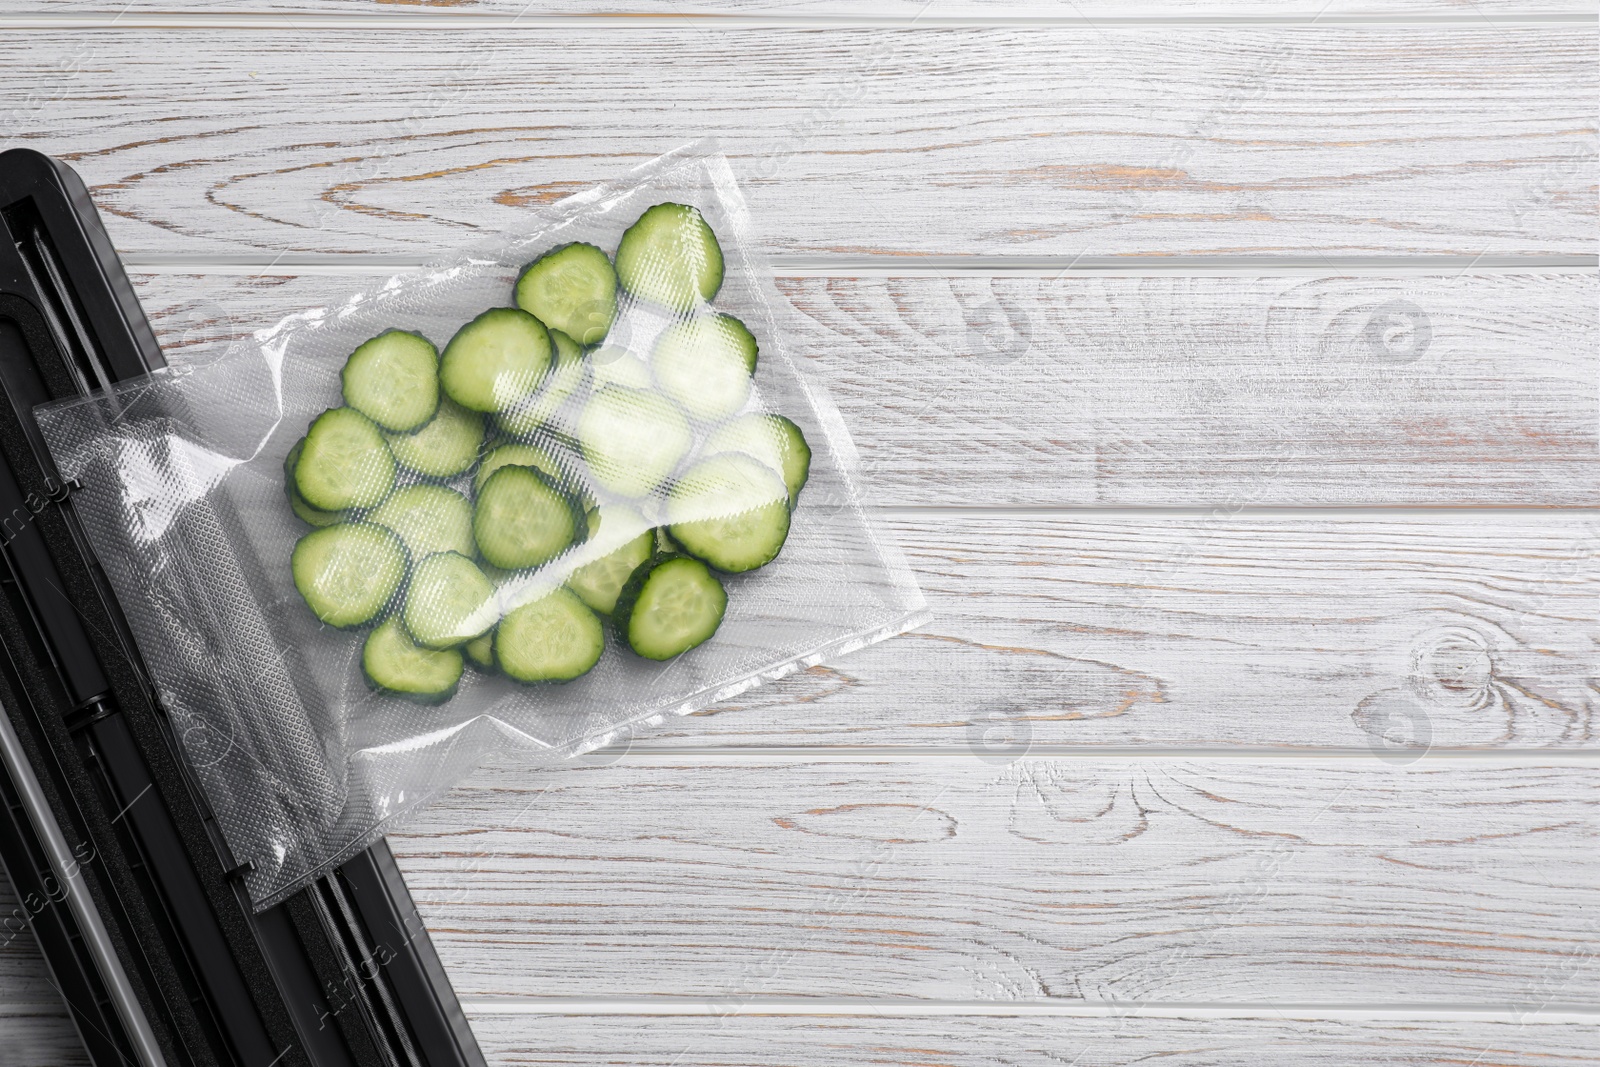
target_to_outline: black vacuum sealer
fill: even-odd
[[[33,415],[35,405],[86,393],[164,366],[163,357],[84,185],[70,168],[34,151],[0,152],[0,564],[0,855],[21,903],[2,923],[8,934],[30,927],[95,1067],[221,1065],[244,1067],[466,1067],[484,1062],[387,846],[381,842],[275,907],[257,913],[140,660],[122,613],[73,513],[73,490],[56,475]]]

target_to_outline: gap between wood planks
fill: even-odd
[[[762,997],[710,1000],[688,998],[592,999],[550,997],[463,998],[461,1005],[469,1015],[702,1016],[720,1017],[736,1015],[829,1017],[834,1016],[910,1017],[938,1016],[1193,1019],[1242,1020],[1266,1017],[1365,1022],[1426,1022],[1430,1021],[1569,1024],[1600,1025],[1600,1008],[1583,1005],[1423,1005],[1399,1009],[1379,1004],[1221,1004],[1153,1002],[1055,1004],[983,1001],[837,1000],[822,998],[789,999]]]
[[[1399,761],[1391,752],[1376,753],[1368,747],[1333,748],[1235,745],[1081,745],[1056,743],[1024,745],[1015,758],[1020,761],[1078,762],[1097,763],[1108,760],[1168,763],[1177,760],[1199,760],[1265,764],[1320,764],[1346,766],[1360,761],[1377,770],[1433,769],[1443,764],[1470,765],[1474,767],[1593,767],[1600,759],[1600,749],[1557,749],[1544,747],[1496,748],[1434,747],[1419,751],[1402,750]],[[676,767],[686,765],[779,762],[799,764],[858,764],[879,765],[948,762],[970,763],[975,756],[962,745],[809,746],[799,745],[704,746],[655,747],[647,742],[597,749],[572,759],[575,766],[609,765],[618,761],[633,766]]]
[[[13,30],[128,29],[330,30],[414,29],[491,30],[590,30],[601,24],[607,29],[774,30],[901,29],[1048,27],[1079,27],[1092,31],[1107,27],[1146,26],[1177,28],[1334,26],[1341,27],[1453,26],[1509,28],[1600,24],[1600,15],[1576,12],[1365,14],[1090,16],[1068,13],[1057,15],[914,15],[894,16],[665,14],[562,14],[518,15],[418,13],[345,15],[305,12],[244,12],[196,14],[131,13],[125,10],[115,13],[40,15],[0,15],[0,26]]]
[[[850,257],[801,255],[769,257],[774,275],[781,278],[936,277],[973,276],[1041,277],[1294,276],[1404,276],[1476,273],[1485,274],[1588,274],[1600,269],[1600,255],[1363,256],[1040,256],[918,256],[884,255]],[[263,275],[281,272],[302,275],[365,275],[421,269],[431,261],[419,256],[282,255],[232,259],[130,254],[122,259],[131,272],[169,274]]]

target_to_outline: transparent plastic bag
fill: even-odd
[[[39,420],[62,476],[82,482],[74,503],[118,596],[158,692],[258,907],[270,906],[375,840],[406,814],[458,781],[491,750],[514,749],[537,759],[561,759],[611,742],[630,730],[701,709],[753,686],[913,627],[923,620],[923,600],[898,550],[874,531],[853,478],[858,459],[836,412],[788,351],[790,310],[752,244],[745,205],[724,157],[696,148],[669,154],[616,182],[572,196],[532,221],[529,234],[503,237],[429,269],[403,274],[334,306],[300,312],[217,355],[195,357],[95,396],[40,408]],[[624,498],[599,474],[580,432],[584,406],[609,384],[663,393],[653,361],[662,331],[714,312],[737,316],[759,344],[759,360],[741,413],[779,412],[799,425],[813,454],[778,558],[747,573],[722,575],[727,613],[710,641],[660,663],[628,651],[608,623],[595,668],[565,684],[528,685],[467,666],[451,699],[428,706],[371,687],[362,671],[365,629],[333,630],[312,613],[291,575],[291,552],[312,529],[291,511],[285,489],[285,458],[318,413],[341,403],[341,369],[356,346],[388,329],[415,330],[443,350],[457,330],[487,308],[510,306],[519,268],[555,247],[583,241],[614,255],[621,235],[647,208],[663,202],[692,206],[712,226],[724,257],[724,280],[713,298],[676,311],[619,293],[619,311],[606,340],[585,356],[584,388],[525,438],[557,452],[577,511],[594,504],[631,511],[640,529],[715,518],[698,495],[699,513],[669,513],[711,440],[732,418],[701,413],[687,417],[688,451],[652,489]],[[535,568],[512,573],[477,564],[495,583],[495,618],[549,594],[618,538],[600,535]],[[728,397],[682,382],[673,402],[726,411]],[[434,479],[476,500],[471,469],[458,477]],[[397,485],[430,481],[401,471]]]

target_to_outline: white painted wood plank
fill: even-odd
[[[7,1067],[78,1067],[89,1063],[86,1052],[64,1016],[49,1014],[35,1014],[26,1011],[15,1014],[0,1011],[0,1065]]]
[[[325,31],[289,24],[284,31],[17,31],[0,42],[0,68],[19,102],[7,116],[16,141],[71,159],[95,188],[122,250],[149,254],[436,253],[485,230],[516,227],[532,209],[700,135],[718,134],[745,180],[764,241],[782,252],[1167,256],[1187,254],[1593,254],[1595,243],[1595,29],[1583,26],[1101,27],[905,30],[542,29],[530,38],[497,31]]]
[[[1516,521],[1481,518],[1420,522],[1190,519],[1094,521],[1003,517],[896,520],[889,529],[908,553],[935,617],[919,632],[817,668],[641,739],[652,744],[920,744],[979,751],[1021,745],[1310,745],[1401,754],[1429,747],[1590,747],[1600,740],[1592,652],[1600,637],[1595,556],[1600,527],[1593,518],[1553,515]]]
[[[1154,1019],[1138,1016],[1131,1007],[1128,1017],[1112,1020],[827,1017],[823,1018],[746,1017],[712,1018],[475,1016],[474,1029],[491,1062],[503,1064],[574,1064],[789,1067],[929,1067],[933,1065],[1032,1067],[1106,1067],[1157,1062],[1175,1067],[1449,1067],[1567,1067],[1595,1062],[1596,1035],[1592,1026],[1473,1022],[1366,1023],[1268,1015],[1244,1020]]]
[[[1600,423],[1594,388],[1600,339],[1600,287],[1594,274],[1465,274],[1453,276],[1321,277],[805,278],[782,281],[798,312],[792,350],[808,358],[842,410],[861,453],[875,500],[885,505],[1083,506],[1462,505],[1600,505]],[[380,277],[145,275],[136,280],[153,322],[174,358],[380,283]]]
[[[901,998],[959,1001],[1344,1003],[1396,1007],[1459,1002],[1546,1007],[1592,1003],[1599,990],[1596,839],[1600,781],[1596,768],[1340,762],[1263,765],[1203,760],[991,763],[975,760],[854,766],[786,763],[584,767],[538,774],[515,768],[488,770],[391,839],[441,955],[462,996],[611,996]]]
[[[1597,12],[1594,0],[1474,0],[1469,9],[1452,0],[1075,0],[1070,4],[1023,0],[877,0],[869,10],[845,0],[658,0],[588,4],[573,0],[423,0],[401,6],[392,0],[257,0],[245,4],[212,0],[130,0],[126,2],[71,0],[6,0],[0,3],[0,16],[20,18],[65,14],[77,18],[116,17],[120,25],[173,15],[237,20],[258,15],[309,15],[321,18],[364,17],[389,24],[400,20],[415,25],[468,23],[474,19],[514,20],[530,24],[543,17],[565,15],[622,18],[765,17],[791,19],[905,20],[921,27],[949,19],[1071,21],[1102,24],[1127,19],[1167,20],[1236,18],[1274,20],[1300,18],[1330,25],[1349,18],[1403,19],[1454,18],[1461,21],[1592,16]]]
[[[75,1066],[88,1060],[52,982],[31,930],[26,927],[23,911],[3,868],[0,870],[0,1067],[41,1067],[45,1065]]]
[[[1517,275],[1430,279],[789,280],[784,288],[808,316],[807,346],[840,402],[884,504],[961,505],[1092,499],[1095,472],[1036,443],[1118,424],[1147,437],[1088,445],[1127,464],[1115,485],[1171,484],[1212,509],[1189,516],[903,514],[890,523],[931,600],[935,621],[919,633],[843,658],[650,734],[651,745],[927,745],[956,750],[989,742],[1041,745],[1301,745],[1362,750],[1416,742],[1440,746],[1592,746],[1599,725],[1591,683],[1600,518],[1583,513],[1288,518],[1239,514],[1241,508],[1289,500],[1327,469],[1355,474],[1380,451],[1372,437],[1411,449],[1411,496],[1391,488],[1389,500],[1472,501],[1500,491],[1506,470],[1543,447],[1539,433],[1496,430],[1507,406],[1568,412],[1570,463],[1526,459],[1520,500],[1591,499],[1593,411],[1595,278]],[[137,285],[173,358],[209,358],[206,347],[372,280],[143,275]],[[1294,327],[1348,341],[1370,317],[1349,314],[1401,297],[1433,309],[1427,374],[1379,404],[1372,391],[1396,385],[1375,376],[1349,392],[1326,367],[1349,347],[1288,348]],[[958,355],[974,308],[1028,323],[1029,350],[1010,363]],[[1225,449],[1254,409],[1256,433],[1281,435],[1282,460],[1215,464],[1207,481],[1204,446]],[[943,396],[942,366],[977,367]],[[1174,432],[1187,408],[1190,427],[1211,425],[1210,436]],[[1163,475],[1167,464],[1192,471],[1195,487]],[[1231,422],[1215,413],[1233,397],[1245,397]],[[1019,371],[1040,347],[1050,354],[1033,372]],[[920,403],[926,418],[896,420]],[[1084,375],[1052,368],[1069,359]],[[1298,454],[1300,432],[1317,443]]]

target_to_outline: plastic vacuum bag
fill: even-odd
[[[199,355],[92,397],[43,407],[38,417],[62,476],[82,483],[74,504],[130,622],[142,656],[258,908],[272,905],[393,828],[399,819],[455,783],[494,749],[554,760],[606,745],[643,726],[705,708],[753,686],[911,628],[922,621],[924,602],[900,553],[873,528],[855,482],[857,457],[836,411],[789,351],[792,313],[753,244],[746,207],[724,157],[694,148],[654,160],[621,181],[571,196],[534,220],[528,234],[504,237],[428,269],[402,274],[336,305],[303,311],[218,354]],[[753,385],[741,411],[782,413],[802,429],[813,456],[779,557],[756,570],[722,575],[727,613],[711,640],[662,663],[639,657],[607,625],[604,651],[592,671],[564,684],[520,684],[496,671],[464,670],[453,697],[429,706],[371,687],[362,669],[367,629],[337,630],[320,621],[295,586],[290,553],[312,529],[292,512],[285,491],[285,459],[318,414],[341,403],[341,369],[356,346],[390,328],[418,332],[443,350],[457,330],[487,308],[510,306],[520,268],[554,247],[585,241],[614,255],[621,235],[647,208],[663,202],[692,206],[712,226],[725,260],[724,281],[712,299],[673,309],[619,292],[618,316],[603,344],[590,348],[581,400],[609,382],[660,391],[652,360],[661,331],[716,311],[738,317],[760,345]],[[727,418],[687,418],[694,443],[672,474],[644,494],[621,500],[586,464],[575,400],[541,426],[537,442],[559,455],[579,507],[615,504],[648,528],[686,519],[670,512],[673,491]],[[490,567],[499,615],[556,590],[609,542],[597,537],[535,568],[510,573]],[[471,497],[472,470],[443,482]],[[399,486],[430,480],[402,470]],[[492,418],[484,449],[497,441]]]

